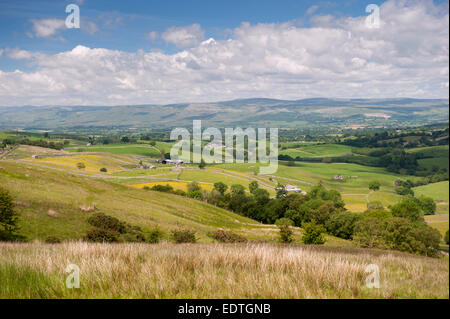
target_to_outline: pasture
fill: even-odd
[[[449,259],[434,259],[395,252],[365,249],[295,245],[263,244],[172,244],[168,243],[152,244],[91,244],[80,242],[70,242],[52,245],[38,243],[22,244],[0,243],[0,298],[195,298],[384,298],[388,299],[433,298],[449,299]],[[80,289],[67,289],[65,284],[67,276],[65,270],[69,263],[77,265],[80,270]],[[371,289],[366,286],[366,267],[370,264],[376,264],[380,270],[380,289]]]

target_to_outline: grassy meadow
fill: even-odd
[[[449,298],[449,260],[428,258],[393,252],[351,248],[339,248],[270,244],[172,244],[168,243],[152,244],[90,244],[82,242],[63,243],[58,245],[36,243],[26,244],[0,244],[0,298],[390,298]],[[66,288],[65,284],[68,274],[64,271],[69,264],[76,264],[80,270],[80,288]],[[368,274],[365,270],[370,263],[379,266],[380,288],[368,288],[364,282]]]

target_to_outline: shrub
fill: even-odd
[[[150,231],[147,237],[147,242],[150,243],[159,243],[163,236],[163,232],[158,228],[155,228],[151,231]]]
[[[449,230],[447,230],[444,237],[444,240],[447,245],[449,245]]]
[[[325,229],[322,225],[318,224],[314,221],[308,223],[304,223],[303,226],[304,233],[302,238],[302,242],[305,244],[324,244],[325,240],[324,235]]]
[[[118,242],[118,239],[119,233],[114,231],[109,230],[105,229],[97,228],[86,232],[86,240],[90,242],[108,242],[106,243],[114,242]]]
[[[245,242],[247,241],[245,237],[241,236],[230,231],[218,230],[211,236],[216,240],[222,243],[234,243]]]
[[[102,229],[116,232],[121,234],[126,233],[127,229],[126,228],[127,224],[123,222],[114,217],[108,216],[102,213],[98,213],[91,216],[87,219],[87,222],[91,225],[99,228]]]
[[[155,185],[150,189],[154,191],[165,192],[173,192],[173,187],[168,184],[164,185],[161,185],[157,184],[159,185]]]
[[[194,182],[196,181],[192,182],[187,185],[187,189],[188,193],[197,192],[197,191],[200,192],[201,190],[201,189],[200,185],[196,182]]]
[[[280,241],[284,243],[291,243],[293,240],[292,235],[293,237],[293,232],[291,228],[291,227],[295,223],[291,220],[287,218],[279,218],[275,223],[278,227],[279,229]]]
[[[86,167],[85,164],[80,162],[81,163],[77,163],[77,168],[80,169],[84,169]]]
[[[53,244],[60,243],[61,243],[61,241],[58,237],[54,236],[48,236],[45,241],[45,243]]]
[[[381,183],[378,181],[373,181],[369,182],[369,189],[374,191],[378,191],[380,189]]]
[[[197,240],[195,235],[195,231],[186,229],[181,229],[177,230],[172,230],[171,234],[172,240],[176,243],[195,243]]]
[[[106,174],[107,170],[107,169],[103,167],[103,168],[100,169],[100,172],[105,172]]]
[[[197,199],[198,200],[202,200],[203,196],[202,197],[202,192],[199,190],[195,190],[197,191],[192,191],[187,193],[187,196],[191,198]]]
[[[395,188],[396,193],[400,195],[410,195],[414,196],[414,194],[413,190],[407,187],[403,186],[399,186]]]

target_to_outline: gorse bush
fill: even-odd
[[[86,221],[91,225],[96,227],[99,228],[116,232],[122,234],[126,232],[126,223],[123,222],[114,217],[108,216],[102,213],[98,213],[89,217]]]
[[[196,232],[192,230],[186,229],[180,229],[178,230],[172,230],[171,235],[172,240],[176,243],[195,243],[197,240],[195,234]]]

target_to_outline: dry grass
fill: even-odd
[[[0,298],[7,298],[449,298],[449,259],[434,259],[398,253],[347,248],[300,246],[286,246],[271,244],[175,244],[163,243],[155,245],[143,244],[89,244],[80,242],[52,245],[38,243],[26,244],[0,244]],[[81,286],[78,290],[65,288],[65,267],[70,264],[79,265],[81,273]],[[380,289],[370,289],[365,287],[365,267],[370,264],[378,264],[382,281]]]

